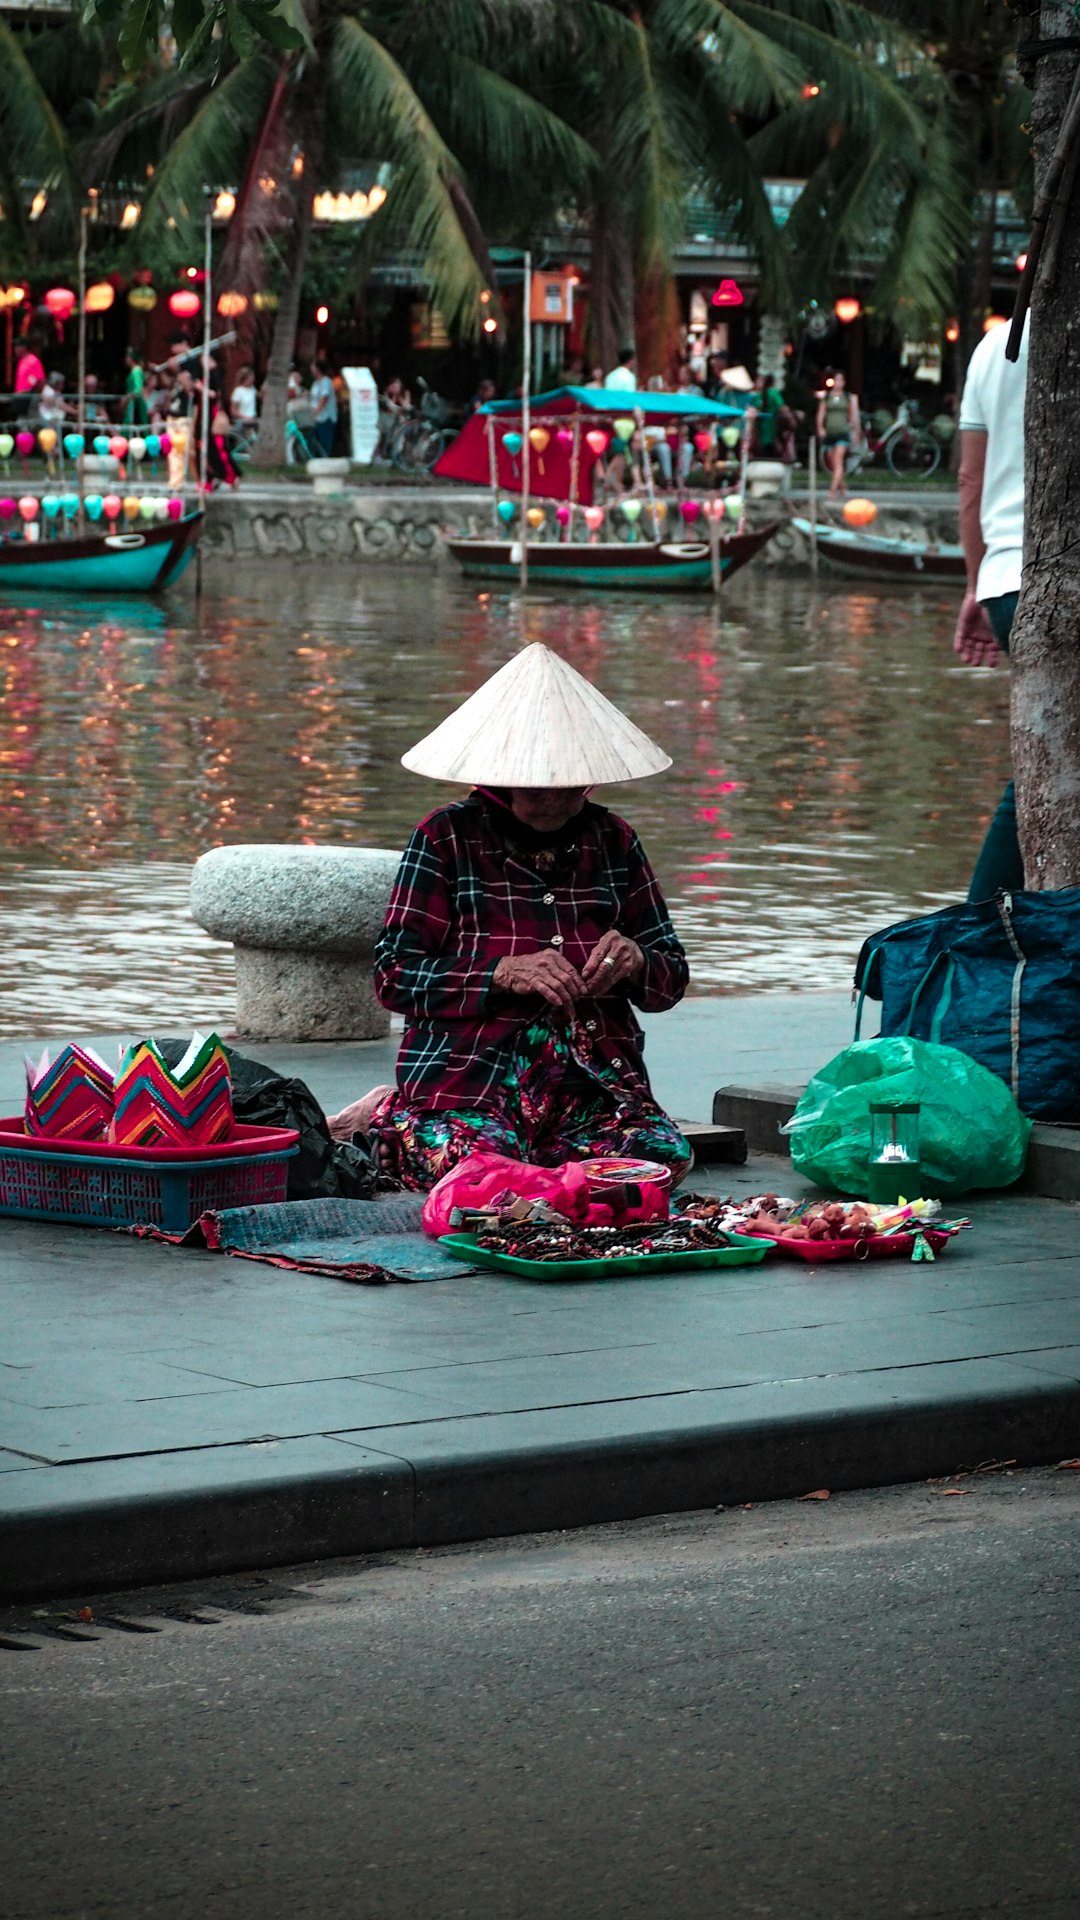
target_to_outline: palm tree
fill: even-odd
[[[208,65],[172,70],[122,90],[103,116],[94,149],[94,165],[101,180],[155,168],[140,230],[140,246],[179,260],[190,253],[200,231],[208,183],[236,187],[236,204],[219,270],[223,283],[245,292],[272,275],[284,281],[268,366],[257,462],[268,466],[280,460],[287,384],[311,239],[314,191],[338,186],[352,168],[376,161],[391,168],[390,200],[380,216],[380,242],[404,244],[420,254],[433,296],[449,322],[466,333],[479,324],[479,295],[494,278],[464,159],[506,180],[538,171],[574,182],[582,177],[592,158],[586,143],[558,115],[498,69],[497,56],[537,29],[537,10],[530,0],[509,0],[496,12],[483,0],[428,0],[420,16],[408,0],[378,0],[361,8],[352,0],[304,0],[305,47],[279,54],[264,45],[226,63],[221,77]]]
[[[49,251],[73,244],[80,198],[70,145],[57,100],[65,91],[60,79],[59,63],[53,57],[59,37],[47,33],[30,40],[16,31],[0,15],[0,121],[5,133],[0,145],[0,268],[9,275],[30,269]]]

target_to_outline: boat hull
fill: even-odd
[[[904,580],[920,584],[953,583],[966,579],[966,567],[962,547],[950,544],[935,546],[860,534],[819,524],[817,528],[817,550],[820,561],[829,570],[849,577],[882,581]],[[809,539],[812,531],[810,520],[796,518],[791,522],[795,530]]]
[[[201,510],[175,522],[95,537],[38,542],[10,541],[0,544],[0,592],[63,592],[152,593],[162,591],[179,579],[193,556],[205,519]]]
[[[539,541],[528,546],[528,577],[530,582],[607,589],[641,589],[667,591],[708,591],[712,584],[712,559],[708,542],[571,542]],[[467,537],[448,540],[448,549],[467,576],[480,576],[514,582],[521,578],[521,547],[518,541]],[[749,533],[722,536],[719,544],[722,579],[726,579],[760,550],[776,531],[778,522]]]

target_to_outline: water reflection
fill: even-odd
[[[212,562],[202,603],[181,591],[161,607],[136,599],[0,610],[0,894],[9,936],[0,997],[0,1030],[13,1033],[223,1017],[229,1005],[228,957],[192,927],[186,912],[186,868],[200,850],[221,840],[329,840],[396,847],[441,790],[401,770],[399,755],[526,640],[550,640],[674,754],[672,773],[609,797],[632,816],[656,864],[692,958],[696,989],[846,984],[860,939],[875,926],[963,894],[983,826],[1005,775],[1007,680],[957,666],[949,646],[956,596],[935,590],[821,591],[750,568],[726,592],[722,603],[510,594],[406,569],[227,568]]]

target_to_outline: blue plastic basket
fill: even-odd
[[[149,1225],[170,1233],[184,1233],[205,1211],[282,1202],[286,1197],[288,1161],[298,1150],[295,1132],[262,1128],[238,1128],[230,1146],[157,1154],[151,1149],[128,1149],[93,1143],[62,1143],[18,1133],[18,1121],[0,1121],[0,1215],[109,1227]]]

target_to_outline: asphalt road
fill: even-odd
[[[3,1779],[0,1910],[6,1920],[310,1920],[664,1916],[664,1920],[1008,1915],[1059,1920],[1080,1913],[1080,1746],[1076,1688],[1080,1472],[1010,1472],[922,1486],[302,1569],[92,1601],[92,1623],[57,1605],[0,1616]],[[103,1624],[117,1615],[156,1634]]]

